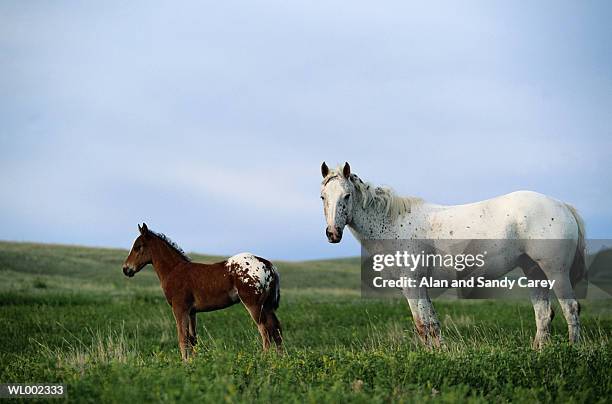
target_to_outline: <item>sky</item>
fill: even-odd
[[[331,166],[348,160],[359,177],[438,204],[468,203],[523,189],[537,191],[574,204],[585,218],[588,238],[612,238],[612,4],[606,1],[478,2],[372,2],[331,0],[325,2],[243,1],[132,2],[4,1],[0,4],[0,240],[9,240],[129,248],[137,234],[137,224],[144,221],[153,229],[167,234],[186,250],[226,256],[246,250],[269,258],[297,260],[359,255],[359,245],[348,232],[338,245],[327,244],[320,194],[320,165],[323,160]]]

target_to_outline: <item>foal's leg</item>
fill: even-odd
[[[173,313],[176,321],[177,333],[179,345],[180,350],[183,361],[187,361],[189,357],[189,352],[191,347],[189,341],[189,313],[187,309],[183,306],[173,305]]]
[[[197,321],[196,312],[194,311],[189,314],[189,325],[188,327],[189,339],[190,344],[193,348],[197,343]]]
[[[266,351],[269,349],[270,343],[270,336],[267,329],[266,325],[267,319],[267,314],[264,310],[262,305],[251,305],[247,306],[245,305],[251,316],[255,322],[257,326],[262,339],[263,350]]]
[[[277,317],[274,311],[269,311],[266,315],[266,321],[265,325],[269,342],[274,342],[276,346],[277,351],[282,352],[282,331],[280,322]]]

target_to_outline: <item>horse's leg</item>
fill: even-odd
[[[277,351],[282,353],[282,331],[280,322],[276,316],[274,311],[269,311],[266,315],[266,321],[265,325],[268,337],[270,343],[273,342],[275,343]]]
[[[422,316],[419,310],[418,299],[407,299],[410,308],[414,323],[417,334],[423,344],[428,345],[427,334]]]
[[[191,346],[194,347],[197,343],[197,321],[196,312],[194,311],[189,314],[189,325],[188,329],[189,335],[189,341]]]
[[[534,338],[532,346],[536,349],[542,348],[550,339],[550,325],[554,317],[554,313],[549,298],[550,292],[548,288],[532,288],[530,292],[531,294],[531,299],[534,310],[536,325],[536,334]]]
[[[426,289],[420,289],[418,292],[413,289],[404,292],[411,310],[417,332],[422,342],[428,347],[440,348],[443,344],[440,325],[438,318],[432,303],[428,296]]]
[[[262,305],[256,304],[250,305],[244,304],[257,326],[262,339],[263,350],[266,351],[269,349],[270,343],[270,336],[266,327],[267,318],[267,314],[264,310]]]
[[[189,313],[187,309],[183,306],[173,305],[173,312],[176,322],[177,334],[179,346],[181,354],[183,361],[187,361],[189,357],[189,353],[190,347],[188,334],[189,320]]]
[[[580,320],[579,322],[580,307],[579,303],[575,298],[574,292],[572,288],[569,276],[564,279],[558,279],[554,284],[553,289],[555,292],[568,326],[569,341],[573,344],[578,342],[580,338]]]
[[[565,318],[568,325],[569,343],[577,343],[580,337],[580,324],[579,317],[580,307],[578,302],[575,298],[569,275],[569,271],[573,258],[560,262],[552,260],[543,259],[535,260],[549,280],[554,280],[553,289],[558,300]],[[561,268],[557,271],[554,271],[555,268]]]
[[[550,339],[550,325],[554,317],[554,313],[550,301],[550,289],[546,287],[530,288],[530,294],[531,300],[534,310],[536,325],[536,334],[532,344],[534,349],[541,349]],[[547,278],[544,273],[537,263],[527,256],[523,256],[521,260],[520,265],[524,273],[529,280],[543,280]]]

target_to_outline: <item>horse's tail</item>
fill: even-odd
[[[268,310],[274,310],[278,309],[280,302],[280,276],[276,268],[273,265],[272,270],[273,277],[272,282],[272,287],[269,294],[264,303],[264,308]]]
[[[570,279],[573,289],[577,283],[585,277],[586,273],[586,255],[585,232],[585,225],[583,220],[577,211],[576,208],[569,204],[566,204],[567,208],[569,209],[577,223],[578,229],[578,238],[577,247],[573,262],[570,271]]]

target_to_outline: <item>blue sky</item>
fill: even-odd
[[[0,239],[130,248],[141,221],[173,238],[188,251],[222,254],[250,251],[272,258],[297,259],[358,255],[359,247],[349,234],[339,246],[326,243],[319,191],[321,161],[334,165],[347,159],[360,177],[437,203],[454,204],[475,201],[520,189],[531,189],[575,204],[585,218],[590,238],[612,238],[612,27],[610,2],[425,2],[222,2],[4,2],[0,6]]]

